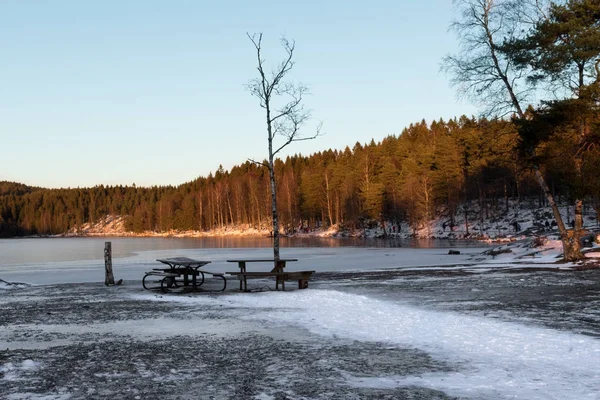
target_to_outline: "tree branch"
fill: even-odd
[[[247,160],[255,164],[266,167],[269,169],[270,169],[270,165],[268,163],[264,162],[259,162],[249,158]]]
[[[281,146],[275,151],[274,151],[273,155],[277,154],[278,153],[284,148],[288,145],[293,142],[297,142],[301,141],[312,140],[320,136],[324,135],[321,131],[322,126],[322,122],[320,122],[317,127],[316,132],[314,135],[307,137],[296,138],[292,136]]]

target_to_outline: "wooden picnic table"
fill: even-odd
[[[302,289],[308,287],[308,280],[314,271],[308,271],[286,272],[284,270],[288,262],[294,262],[299,260],[290,258],[286,259],[282,258],[278,259],[272,258],[262,258],[258,259],[231,259],[226,262],[238,263],[239,272],[228,272],[228,274],[237,276],[240,280],[240,290],[248,292],[247,283],[247,278],[276,277],[276,290],[279,290],[279,285],[281,282],[282,288],[285,292],[285,281],[291,279],[298,279],[299,288]],[[268,272],[259,272],[247,271],[247,264],[251,263],[271,263],[275,266]]]
[[[176,278],[183,277],[183,288],[190,287],[190,276],[191,278],[191,290],[198,290],[205,280],[205,274],[212,275],[223,280],[223,286],[221,291],[225,290],[226,286],[226,280],[223,273],[206,271],[199,269],[211,262],[208,261],[197,260],[185,257],[175,257],[173,258],[157,259],[157,261],[169,266],[169,268],[156,268],[146,273],[142,281],[144,289],[152,289],[146,285],[146,279],[151,276],[163,277],[160,282],[160,287],[163,292],[167,293],[169,289],[179,286]],[[200,281],[196,278],[200,275]]]

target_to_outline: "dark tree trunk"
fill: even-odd
[[[110,285],[114,285],[114,277],[112,267],[112,253],[111,242],[105,242],[104,254],[105,266],[105,284],[106,286]]]

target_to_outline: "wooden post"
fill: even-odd
[[[112,255],[111,242],[105,242],[104,254],[105,268],[105,285],[115,285],[113,272],[112,267]]]

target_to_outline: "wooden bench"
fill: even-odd
[[[152,270],[145,273],[144,278],[143,276],[142,282],[143,288],[147,290],[158,289],[160,288],[164,293],[168,292],[168,288],[175,285],[175,278],[181,276],[177,273],[171,273],[163,271],[156,270]],[[163,279],[159,279],[160,285],[155,287],[149,286],[146,281],[148,277],[157,277]]]
[[[196,271],[188,270],[184,269],[186,268],[153,268],[152,272],[163,273],[175,273],[179,275],[186,274],[191,276],[194,275],[196,276],[200,276],[201,272],[202,271],[194,270]]]
[[[306,271],[284,272],[250,272],[247,271],[243,272],[226,272],[229,274],[238,277],[243,283],[243,290],[247,292],[247,278],[253,278],[276,277],[276,291],[279,287],[279,283],[283,284],[281,289],[285,291],[285,281],[292,280],[298,280],[298,289],[304,289],[308,288],[308,281],[315,271]]]
[[[172,277],[177,277],[180,275],[177,273],[173,273],[157,271],[150,271],[145,273],[146,276],[153,276]]]
[[[206,290],[199,288],[205,283],[205,274],[218,278],[223,281],[223,287],[218,291],[224,291],[226,287],[227,283],[224,273],[219,272],[205,271],[200,268],[210,263],[210,261],[195,260],[185,257],[176,257],[174,258],[157,259],[157,261],[169,266],[169,268],[154,268],[150,271],[146,272],[142,280],[143,287],[148,290],[153,289],[160,289],[165,293],[174,288],[179,288],[183,291],[216,291],[214,290]],[[146,282],[149,277],[157,277],[160,285],[153,287],[149,287]]]
[[[298,280],[298,289],[304,289],[308,288],[308,282],[315,271],[296,271],[294,272],[286,272],[282,275],[284,275],[284,280]]]

